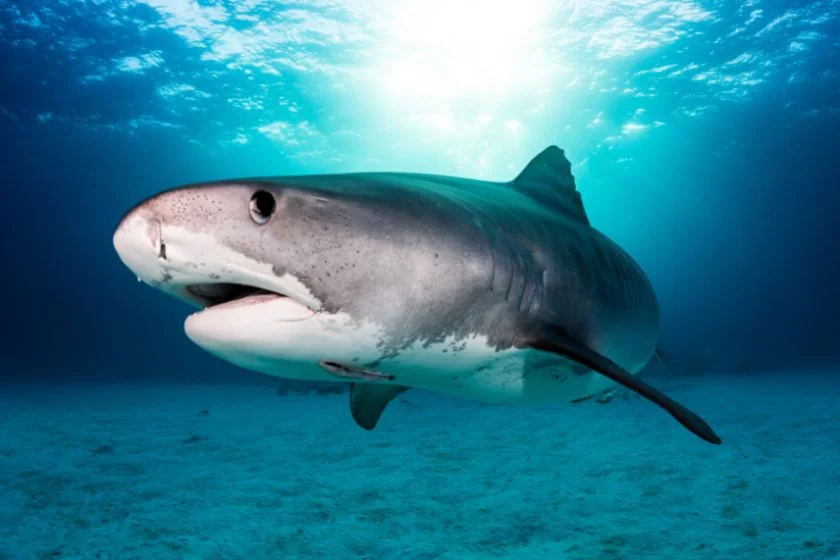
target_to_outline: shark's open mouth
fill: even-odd
[[[272,299],[290,297],[280,293],[274,292],[253,286],[231,283],[209,283],[205,284],[196,284],[188,285],[185,289],[185,295],[191,299],[200,306],[206,308],[217,307],[230,304],[246,304],[263,302]]]

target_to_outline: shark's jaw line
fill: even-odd
[[[318,308],[304,298],[294,296],[295,291],[287,288],[281,278],[277,286],[272,289],[267,289],[264,282],[253,283],[225,281],[221,278],[209,278],[204,282],[199,282],[178,286],[179,297],[203,311],[230,307],[256,304],[275,299],[287,299],[315,313]]]
[[[198,308],[200,313],[224,307],[254,305],[280,298],[287,299],[312,314],[320,310],[321,304],[298,279],[288,274],[276,275],[271,264],[252,259],[222,244],[211,234],[194,232],[181,226],[165,225],[153,217],[140,214],[127,217],[114,235],[114,244],[121,259],[137,276],[140,281]]]

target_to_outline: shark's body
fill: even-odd
[[[354,383],[351,400],[355,420],[372,429],[389,400],[410,386],[491,402],[530,403],[579,400],[621,383],[657,402],[705,440],[720,442],[702,420],[634,377],[655,354],[660,316],[654,291],[643,271],[628,254],[589,224],[567,160],[560,149],[552,146],[537,156],[513,182],[500,183],[418,174],[376,173],[248,179],[187,186],[161,193],[127,213],[113,239],[122,260],[145,282],[204,309],[186,319],[186,334],[200,346],[232,363],[271,375],[319,380],[347,379]]]

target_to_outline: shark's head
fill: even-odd
[[[348,175],[325,178],[317,176],[230,181],[181,187],[160,193],[136,206],[121,219],[112,239],[121,260],[144,283],[199,308],[184,323],[188,337],[208,352],[242,367],[278,376],[332,379],[317,367],[322,360],[356,365],[376,361],[392,346],[419,339],[435,339],[471,318],[464,310],[486,294],[488,269],[482,239],[468,222],[451,218],[431,200],[418,195],[412,183],[383,185],[377,177]],[[291,362],[308,366],[290,371]]]
[[[360,274],[344,271],[344,283],[331,293],[322,289],[337,266],[333,251],[339,247],[327,227],[335,220],[336,205],[319,196],[259,181],[191,186],[166,191],[139,204],[122,218],[112,239],[121,260],[143,282],[200,309],[187,318],[184,329],[191,340],[213,354],[243,367],[277,375],[277,368],[295,361],[314,365],[320,360],[344,361],[359,357],[364,348],[354,348],[341,330],[348,318],[340,313],[324,313],[325,308],[340,306],[337,297],[365,297],[365,289]],[[321,287],[320,297],[313,292],[313,285]],[[349,212],[347,205],[337,211]]]

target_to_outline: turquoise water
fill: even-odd
[[[279,394],[269,387],[138,384],[103,385],[19,386],[2,394],[0,459],[2,503],[0,537],[4,558],[167,558],[540,559],[829,559],[840,555],[836,419],[839,412],[836,385],[822,371],[767,374],[761,380],[730,374],[652,379],[683,403],[707,404],[708,418],[726,443],[716,448],[685,434],[683,429],[645,401],[621,397],[610,402],[518,409],[408,393],[391,405],[374,433],[362,432],[350,422],[345,395]]]
[[[261,0],[0,0],[0,212],[2,323],[0,342],[0,560],[65,559],[540,559],[833,560],[840,557],[839,291],[840,122],[840,1],[674,0],[515,1],[304,0],[292,3]],[[655,360],[641,375],[704,417],[724,439],[720,447],[703,443],[649,403],[620,390],[609,401],[518,408],[486,405],[413,390],[393,401],[374,432],[361,431],[351,419],[345,385],[292,383],[236,368],[194,346],[183,333],[188,308],[136,282],[114,253],[111,236],[120,217],[138,202],[170,186],[225,178],[366,171],[420,172],[507,182],[549,144],[564,148],[591,224],[625,248],[647,273],[660,301],[662,364]]]

